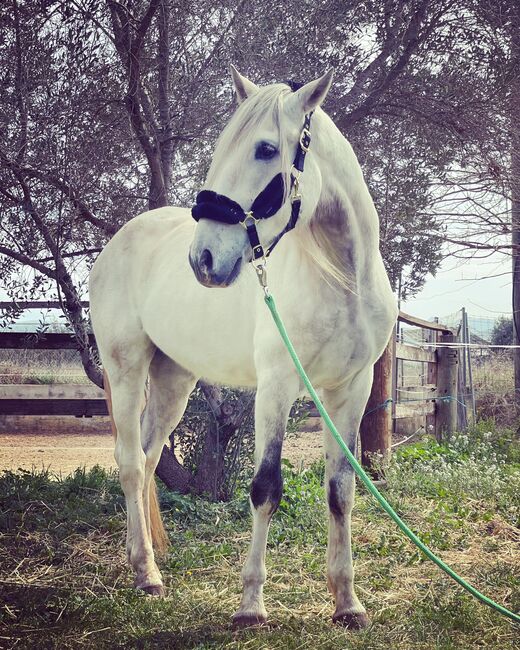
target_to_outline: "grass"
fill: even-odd
[[[241,597],[239,573],[250,537],[250,521],[245,486],[230,503],[208,503],[203,499],[162,492],[161,498],[172,546],[161,564],[169,594],[164,601],[136,594],[124,555],[125,516],[117,476],[93,468],[60,480],[45,473],[5,472],[0,481],[0,647],[36,648],[228,648],[317,649],[344,648],[371,650],[482,648],[513,649],[519,634],[512,623],[465,594],[403,538],[399,531],[363,489],[358,490],[353,525],[357,591],[372,617],[373,625],[364,633],[352,633],[331,625],[332,603],[325,584],[326,526],[322,464],[301,472],[284,463],[285,494],[270,531],[265,596],[270,618],[269,627],[234,632],[229,620]],[[510,432],[495,432],[486,424],[442,446],[428,438],[398,450],[387,473],[386,495],[399,512],[439,555],[482,591],[513,610],[520,608],[519,535],[520,454]]]
[[[504,351],[494,351],[488,356],[482,359],[477,354],[473,354],[473,378],[478,416],[483,419],[492,417],[495,421],[503,426],[513,427],[518,425],[518,409],[516,405],[514,382],[514,369],[512,356],[509,350]]]
[[[39,384],[70,383],[89,384],[89,380],[85,373],[78,353],[74,350],[42,350],[29,348],[21,350],[0,350],[0,383],[7,384]]]

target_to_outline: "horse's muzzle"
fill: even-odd
[[[219,269],[215,269],[212,254],[208,249],[204,249],[200,254],[196,260],[192,259],[191,251],[189,255],[189,263],[199,283],[204,286],[213,288],[217,287],[222,288],[230,286],[236,279],[239,275],[242,263],[242,258],[240,257],[236,260],[232,268]]]

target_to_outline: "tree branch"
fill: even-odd
[[[13,13],[15,33],[16,68],[14,88],[15,87],[16,102],[20,118],[20,130],[16,154],[16,159],[19,163],[24,159],[27,146],[27,127],[28,119],[24,94],[24,80],[22,54],[23,49],[21,39],[21,35],[18,6],[17,0],[13,0]]]
[[[84,220],[99,228],[109,236],[113,236],[117,232],[118,227],[100,218],[95,216],[85,203],[77,194],[73,187],[68,182],[49,172],[43,172],[27,167],[23,167],[19,170],[26,176],[33,177],[48,183],[63,193],[71,202],[76,209],[79,216]]]
[[[56,279],[56,274],[55,270],[48,267],[41,263],[43,261],[50,261],[50,259],[47,260],[37,261],[26,255],[8,248],[4,246],[0,245],[0,254],[4,255],[13,259],[36,270],[42,274],[54,280]]]
[[[401,54],[393,65],[386,71],[384,75],[380,75],[371,85],[371,89],[363,101],[354,109],[345,115],[343,123],[349,126],[366,117],[373,109],[382,95],[388,89],[407,66],[412,55],[416,50],[421,40],[421,36],[420,29],[428,10],[430,0],[423,0],[409,22],[400,40],[404,46]],[[382,60],[379,60],[377,67],[381,67]],[[430,26],[430,31],[433,26],[433,20]],[[348,103],[348,93],[346,99]]]
[[[62,289],[65,300],[63,310],[73,327],[78,348],[86,374],[99,387],[103,387],[103,380],[101,371],[94,359],[91,349],[87,323],[83,316],[82,304],[70,275],[63,260],[58,246],[44,220],[33,203],[29,187],[22,172],[15,166],[11,166],[11,170],[20,185],[24,198],[22,206],[27,215],[31,217],[41,234],[53,258],[55,265],[55,272],[50,275],[56,281],[58,290]],[[37,268],[33,259],[29,266]],[[47,268],[37,263],[42,271]],[[10,257],[15,258],[13,250]]]

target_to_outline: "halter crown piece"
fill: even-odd
[[[294,228],[298,220],[301,206],[301,196],[299,192],[299,180],[304,168],[305,157],[309,149],[311,139],[310,126],[312,112],[306,114],[291,172],[291,213],[289,221],[281,232],[276,236],[271,244],[265,251],[260,241],[256,226],[258,220],[270,218],[278,212],[284,203],[284,185],[282,173],[278,173],[256,197],[248,211],[244,211],[239,204],[228,197],[212,191],[204,190],[198,193],[195,204],[192,208],[192,215],[195,220],[206,219],[231,224],[241,224],[246,230],[252,249],[252,260],[255,261],[261,258],[268,257],[282,236]]]

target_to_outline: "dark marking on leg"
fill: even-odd
[[[257,508],[269,501],[271,505],[270,515],[274,513],[278,507],[282,496],[283,486],[280,461],[274,461],[269,458],[264,458],[257,473],[254,478],[252,483],[250,496],[253,506]]]
[[[329,482],[328,502],[330,511],[333,516],[338,520],[341,520],[344,516],[344,510],[342,500],[340,496],[340,492],[341,486],[338,478],[332,478]]]
[[[351,491],[354,487],[354,471],[347,458],[343,457],[337,461],[337,469],[329,480],[328,487],[328,502],[330,513],[334,516],[338,523],[342,522],[346,512],[347,504],[350,500]]]

